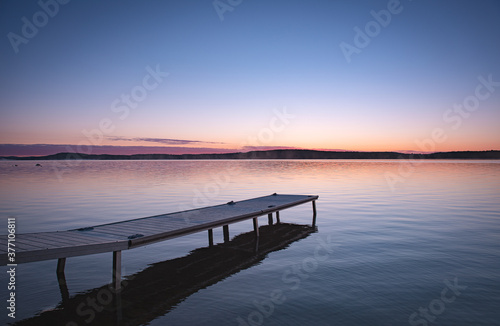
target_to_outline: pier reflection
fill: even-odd
[[[125,278],[122,282],[122,289],[116,292],[110,284],[69,297],[63,274],[59,276],[62,300],[58,306],[52,310],[43,312],[36,316],[20,321],[12,325],[63,325],[67,326],[88,325],[143,325],[167,313],[191,294],[216,283],[242,270],[255,265],[264,260],[268,253],[286,248],[292,243],[306,237],[317,229],[308,225],[286,224],[276,224],[259,227],[260,235],[257,239],[254,232],[240,234],[228,242],[196,249],[186,256],[153,264],[141,271]]]

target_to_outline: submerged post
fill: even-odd
[[[254,218],[253,219],[253,225],[255,237],[259,237],[259,233],[258,218],[256,217]]]
[[[115,300],[116,318],[116,324],[119,326],[123,318],[122,308],[122,304],[121,291],[117,291],[114,295],[115,296]]]
[[[312,201],[313,213],[312,226],[315,227],[316,223],[316,217],[317,213],[316,212],[316,208],[315,201]]]
[[[62,298],[63,304],[67,303],[69,299],[69,291],[68,289],[64,271],[65,266],[66,258],[59,258],[58,260],[57,269],[56,271],[58,283]]]
[[[272,213],[269,213],[268,216],[268,225],[272,225],[273,224],[273,220]]]
[[[255,255],[257,252],[258,254],[259,242],[260,237],[259,234],[258,217],[254,217],[256,218],[253,218],[253,225],[255,238],[254,242],[255,241],[254,251]]]
[[[213,229],[209,229],[208,232],[209,247],[213,247]]]
[[[56,273],[57,271],[57,274],[61,274],[60,273],[64,274],[65,265],[66,261],[66,258],[59,258],[58,261]]]
[[[224,242],[229,242],[229,229],[228,225],[224,225],[223,228]]]
[[[113,268],[112,276],[112,280],[113,286],[115,290],[119,290],[121,287],[121,251],[113,251],[113,265],[112,270]]]

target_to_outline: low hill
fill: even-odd
[[[180,155],[160,154],[111,155],[107,154],[102,154],[98,155],[77,153],[61,153],[44,156],[40,156],[20,157],[16,156],[0,157],[0,159],[7,160],[110,160],[204,160],[233,159],[500,159],[500,151],[496,150],[486,151],[467,151],[439,152],[428,154],[409,154],[394,152],[344,152],[328,151],[306,150],[286,150],[255,151],[219,154],[184,154]]]

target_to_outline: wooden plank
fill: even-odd
[[[172,223],[167,222],[169,221],[153,220],[144,220],[146,221],[136,222],[132,222],[129,224],[127,224],[127,226],[132,227],[141,227],[155,229],[175,229],[182,228],[186,226],[185,223],[176,222]]]
[[[29,245],[34,247],[46,249],[49,248],[54,248],[57,247],[52,244],[48,244],[43,242],[37,241],[35,241],[31,238],[21,238],[19,237],[16,241],[17,243]]]
[[[110,234],[104,234],[92,233],[92,231],[83,231],[71,230],[67,232],[71,232],[76,234],[90,238],[94,238],[100,241],[100,242],[117,241],[122,241],[124,237]]]
[[[142,220],[144,221],[128,221],[121,223],[113,225],[103,226],[98,228],[116,228],[121,229],[119,228],[125,229],[129,229],[135,227],[155,228],[159,224],[156,224],[152,223],[147,220]]]
[[[79,239],[74,239],[76,238],[71,239],[67,237],[57,235],[50,233],[44,234],[46,233],[37,233],[35,234],[31,234],[30,237],[32,239],[37,239],[41,240],[46,241],[49,243],[53,243],[54,245],[69,246],[77,244],[81,244],[83,242]],[[90,242],[88,241],[84,241],[83,244],[87,244]]]
[[[143,219],[139,221],[137,220],[126,221],[119,223],[111,225],[107,225],[99,226],[97,227],[103,227],[116,228],[114,227],[123,228],[127,228],[141,226],[152,228],[156,228],[160,225],[167,225],[169,226],[176,225],[177,222],[170,223],[165,219],[151,218],[149,219]]]
[[[88,236],[80,237],[78,237],[71,233],[69,233],[64,237],[75,237],[75,243],[82,244],[96,244],[100,243],[113,242],[118,240],[114,238],[100,238]]]
[[[156,227],[156,229],[152,228],[147,228],[139,225],[135,226],[130,225],[130,226],[121,225],[119,226],[114,226],[98,227],[93,230],[93,231],[98,232],[103,232],[113,234],[117,234],[121,236],[126,238],[131,235],[133,235],[139,233],[149,233],[153,234],[158,232],[159,231]]]
[[[23,263],[55,259],[64,258],[94,254],[109,252],[119,250],[124,250],[128,249],[128,243],[124,241],[122,242],[118,242],[106,244],[99,244],[83,246],[79,246],[70,248],[56,248],[44,250],[40,250],[16,253],[16,263]],[[6,256],[0,256],[0,262],[4,262],[6,260]]]
[[[72,239],[77,239],[82,241],[86,241],[94,243],[95,242],[100,242],[105,241],[104,238],[100,238],[91,236],[84,233],[85,232],[73,231],[64,231],[62,232],[57,232],[57,236]],[[114,239],[110,239],[108,240],[112,240]]]
[[[13,248],[17,249],[16,250],[16,253],[20,251],[24,251],[35,250],[42,248],[38,246],[33,246],[28,244],[22,243],[16,241],[15,245],[17,246]]]
[[[138,234],[138,233],[150,235],[153,234],[160,232],[162,230],[154,229],[149,229],[137,227],[126,228],[120,227],[121,228],[105,227],[97,227],[91,232],[97,233],[114,235],[120,237],[121,240],[127,240],[129,236],[132,236]]]
[[[124,234],[122,231],[109,229],[110,230],[99,230],[99,228],[95,228],[95,229],[91,231],[91,232],[95,234],[112,235],[118,236],[121,240],[125,240],[131,234]]]
[[[136,222],[133,222],[129,223],[125,223],[122,225],[116,226],[120,229],[125,231],[123,232],[127,232],[138,233],[133,231],[136,229],[142,229],[146,232],[151,232],[155,233],[162,229],[164,229],[170,227],[167,223],[160,223],[140,222],[142,223]],[[114,226],[109,226],[110,228],[114,228]]]
[[[77,247],[96,244],[104,244],[116,241],[117,240],[109,241],[102,241],[95,243],[96,242],[88,243],[81,243],[79,242],[69,243],[66,241],[57,241],[51,238],[44,238],[43,235],[37,234],[24,234],[23,237],[19,237],[18,240],[19,243],[29,245],[37,248],[38,249],[52,249],[73,247]]]
[[[193,226],[197,226],[221,221],[225,221],[231,223],[231,221],[235,221],[243,219],[257,215],[262,215],[262,211],[260,210],[251,211],[247,210],[235,210],[231,211],[222,210],[218,211],[209,211],[204,214],[203,218],[199,218],[191,220]]]
[[[171,230],[183,229],[181,228],[166,224],[157,224],[154,227],[149,224],[146,226],[139,224],[132,224],[128,226],[128,233],[132,234],[141,233],[154,234],[162,232],[173,231]],[[139,232],[139,230],[143,230],[143,232]]]
[[[71,246],[76,244],[67,241],[63,241],[58,239],[55,239],[49,236],[44,236],[43,234],[39,234],[37,235],[31,234],[30,236],[23,239],[23,241],[31,241],[29,242],[44,244],[45,246],[49,246],[51,248],[66,247]]]

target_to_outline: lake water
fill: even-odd
[[[121,323],[135,325],[500,325],[500,161],[437,161],[419,162],[335,160],[265,161],[93,161],[72,163],[41,161],[0,162],[0,210],[4,226],[0,228],[2,234],[7,234],[7,217],[16,217],[17,233],[64,230],[252,198],[276,193],[318,195],[317,231],[219,280],[197,289],[171,306],[158,310],[161,303],[150,308],[130,298],[127,307],[143,319],[125,319]],[[74,306],[111,281],[111,253],[69,258],[66,263],[66,281],[73,306],[64,310],[55,271],[56,260],[17,265],[17,325],[49,325],[46,316],[62,312],[67,319],[60,325],[86,325]],[[125,279],[142,271],[151,264],[183,257],[195,249],[207,246],[207,233],[204,232],[122,252],[122,272]],[[306,204],[281,212],[281,221],[296,224],[311,224],[312,205]],[[252,220],[230,225],[231,237],[252,230]],[[7,298],[7,268],[3,265],[1,283],[3,303]],[[87,310],[89,325],[100,323],[97,308],[93,319]],[[222,242],[222,231],[218,229],[213,231],[215,240]],[[4,307],[0,321],[11,322]],[[267,217],[260,217],[261,225],[267,224]]]

